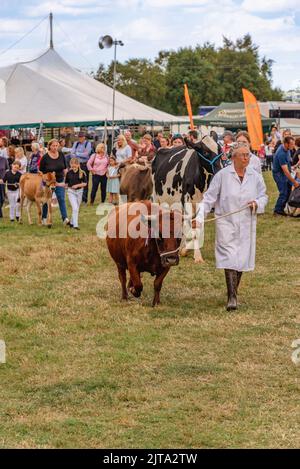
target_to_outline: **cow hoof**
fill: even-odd
[[[141,291],[138,290],[138,291],[133,287],[129,289],[131,290],[130,291],[133,296],[137,298],[141,296]]]
[[[47,229],[51,229],[52,227],[52,225],[50,224],[46,226],[49,228]]]
[[[186,249],[182,249],[180,252],[180,256],[182,257],[186,257],[187,255],[187,250]]]

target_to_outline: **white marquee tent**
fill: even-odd
[[[112,99],[113,89],[73,68],[67,63],[62,58],[54,49],[49,48],[46,52],[34,60],[26,62],[22,62],[0,68],[0,82],[2,90],[0,102],[0,128],[38,127],[42,123],[46,127],[99,125],[104,125],[106,120],[109,124],[112,118]],[[116,91],[115,122],[119,124],[140,123],[160,124],[178,122],[178,118],[145,105]]]

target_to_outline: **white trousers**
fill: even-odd
[[[17,202],[19,198],[19,190],[14,191],[8,190],[7,191],[7,195],[9,203],[10,213],[10,220],[14,220],[16,216],[17,217],[20,217],[20,203]]]
[[[82,201],[83,192],[83,189],[75,190],[69,188],[68,191],[68,196],[70,204],[72,208],[72,212],[71,223],[76,229],[78,226],[79,209]]]

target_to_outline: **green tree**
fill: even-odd
[[[272,67],[273,61],[264,58],[260,62],[259,54],[257,45],[253,44],[251,36],[248,34],[234,42],[225,37],[223,39],[223,46],[218,51],[218,68],[219,70],[218,77],[223,89],[223,96],[222,100],[227,102],[242,101],[242,87],[249,89],[259,100],[264,101],[274,99],[275,95],[280,100],[280,90],[272,90]]]
[[[199,104],[218,104],[221,97],[217,79],[216,58],[216,52],[211,45],[207,44],[202,47],[198,46],[194,49],[190,48],[183,48],[176,52],[170,54],[166,71],[166,84],[167,90],[166,97],[167,107],[169,111],[175,114],[186,114],[186,107],[183,92],[183,85],[187,83],[194,113],[196,114]]]

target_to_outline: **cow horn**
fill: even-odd
[[[147,215],[141,214],[141,219],[142,223],[147,224],[150,222],[155,222],[157,219],[157,215]]]

